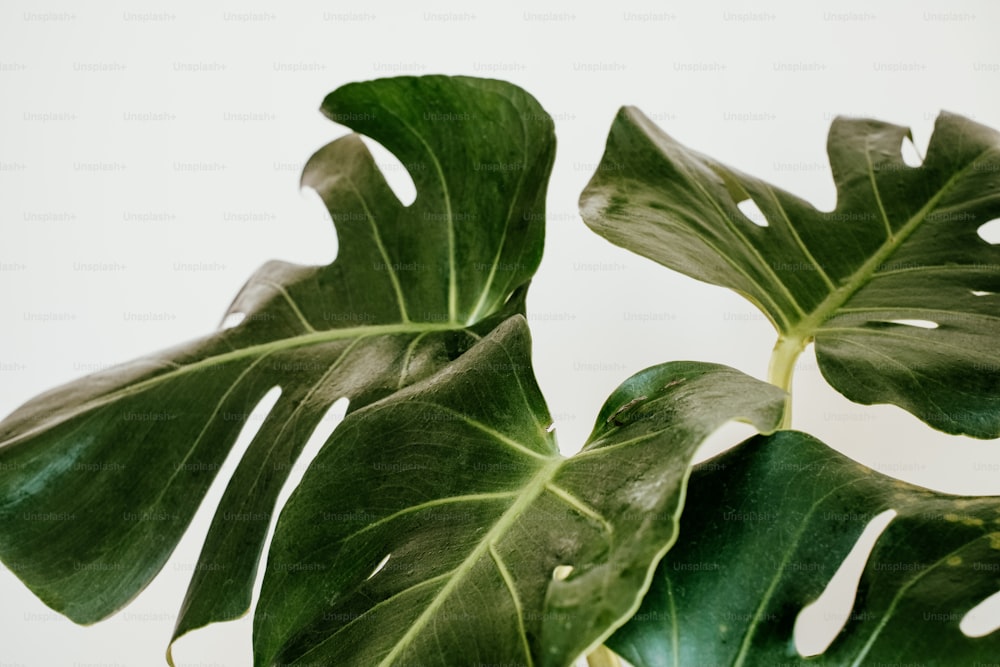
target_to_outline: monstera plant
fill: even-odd
[[[629,377],[607,398],[580,453],[563,457],[532,370],[525,298],[543,248],[546,189],[556,147],[551,119],[531,96],[504,81],[427,75],[343,85],[324,100],[321,111],[355,131],[318,150],[301,177],[325,202],[341,239],[337,260],[316,268],[269,261],[251,277],[225,313],[234,324],[195,341],[93,374],[33,398],[0,423],[0,558],[43,602],[80,624],[100,621],[126,605],[156,576],[179,541],[254,406],[277,386],[281,392],[225,488],[178,616],[173,637],[247,613],[262,557],[266,563],[253,623],[255,665],[510,665],[563,667],[586,655],[591,664],[673,665],[869,664],[911,661],[962,664],[1000,654],[999,636],[966,637],[956,620],[1000,587],[1000,499],[949,497],[875,474],[790,426],[791,372],[795,358],[811,341],[828,382],[853,401],[898,404],[937,429],[986,439],[1000,436],[1000,374],[995,342],[1000,331],[1000,252],[976,233],[1000,212],[1000,136],[959,116],[942,115],[922,166],[908,167],[899,156],[906,129],[874,121],[837,120],[828,143],[839,201],[831,214],[677,144],[634,109],[624,109],[614,123],[603,163],[580,198],[583,218],[595,231],[672,269],[740,292],[762,309],[778,330],[769,383],[704,362],[665,362]],[[804,658],[791,640],[796,617],[823,589],[867,523],[828,517],[869,517],[890,508],[897,513],[867,562],[850,619],[826,653]],[[332,404],[345,396],[349,409],[282,508],[277,497],[303,447]],[[359,135],[377,140],[409,167],[418,195],[405,207],[390,189]],[[697,468],[691,462],[702,441],[731,419],[748,422],[762,434]],[[749,198],[766,220],[750,220],[738,205]],[[52,531],[47,515],[73,516]]]
[[[812,342],[820,370],[831,385],[856,403],[894,403],[941,431],[987,439],[1000,436],[1000,251],[977,232],[1000,214],[1000,133],[958,116],[941,114],[921,166],[907,166],[900,152],[909,130],[880,121],[838,118],[830,130],[828,148],[838,201],[832,212],[821,212],[802,200],[678,144],[635,109],[624,108],[613,124],[603,161],[580,199],[583,218],[598,234],[680,272],[739,292],[765,312],[778,334],[770,365],[770,382],[789,390],[795,358]],[[964,615],[1000,588],[1000,498],[956,498],[901,483],[862,467],[802,433],[785,431],[752,441],[704,465],[693,477],[679,543],[661,564],[641,612],[610,643],[636,665],[921,664],[972,664],[1000,655],[1000,633],[971,639],[958,628]],[[848,622],[825,653],[805,659],[796,650],[792,632],[800,611],[819,596],[871,517],[890,508],[897,514],[869,557]],[[740,206],[751,201],[761,217],[751,219]],[[790,425],[788,408],[781,427]]]

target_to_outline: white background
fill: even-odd
[[[336,255],[336,236],[316,196],[296,188],[301,166],[313,151],[345,131],[316,111],[324,95],[343,83],[397,74],[447,73],[498,77],[524,86],[555,117],[559,144],[550,190],[546,255],[530,293],[537,374],[567,451],[580,447],[604,398],[620,381],[648,365],[674,359],[715,360],[763,378],[774,335],[747,302],[723,290],[694,282],[610,245],[587,229],[576,214],[576,201],[600,157],[608,129],[619,105],[634,104],[688,145],[831,209],[835,196],[825,156],[826,130],[835,114],[871,116],[910,126],[921,154],[942,107],[1000,128],[1000,57],[995,36],[1000,9],[986,0],[945,3],[649,3],[627,0],[586,8],[567,2],[532,7],[520,2],[450,4],[290,2],[280,7],[242,3],[104,3],[100,9],[65,3],[16,0],[0,11],[0,416],[44,389],[119,361],[211,331],[242,282],[270,257],[305,263],[326,263]],[[158,665],[210,517],[203,510],[159,579],[128,610],[91,629],[78,628],[46,608],[0,565],[0,665]],[[864,408],[848,403],[824,384],[808,351],[796,377],[795,425],[884,473],[955,493],[1000,493],[1000,446],[937,434],[896,408]],[[236,622],[194,634],[176,647],[180,665],[249,665],[249,622]],[[393,182],[406,182],[397,170],[388,172]],[[194,262],[207,270],[178,270]]]

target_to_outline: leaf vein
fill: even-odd
[[[515,608],[519,636],[522,642],[525,653],[526,663],[526,667],[533,667],[533,660],[529,643],[524,623],[524,612],[522,603],[518,594],[516,588],[513,578],[496,549],[494,544],[489,545],[489,553],[509,593]]]
[[[544,486],[548,491],[582,515],[601,525],[605,532],[610,535],[614,533],[614,529],[612,525],[603,515],[586,503],[553,482],[549,482]]]

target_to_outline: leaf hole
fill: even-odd
[[[366,581],[371,579],[381,571],[386,565],[390,561],[391,553],[385,556],[376,566],[366,579]]]
[[[918,151],[911,138],[905,137],[902,142],[901,147],[901,154],[904,164],[910,167],[920,167],[923,163],[923,158]]]
[[[552,575],[553,580],[558,581],[563,581],[571,574],[574,569],[574,567],[570,565],[559,565],[554,568]]]
[[[366,136],[360,137],[372,155],[375,162],[381,171],[387,183],[401,203],[405,206],[409,206],[415,201],[417,193],[414,182],[409,172],[403,164],[397,157],[378,142]]]
[[[879,537],[896,515],[895,510],[887,510],[872,518],[820,596],[802,609],[796,620],[794,628],[794,639],[796,648],[803,657],[810,657],[824,653],[851,617],[859,582],[869,556]],[[810,576],[807,571],[803,576]],[[830,520],[841,520],[835,517]]]
[[[1000,218],[989,221],[980,226],[977,230],[978,235],[986,242],[995,245],[1000,243]]]
[[[738,208],[751,222],[760,227],[768,227],[769,225],[767,220],[763,213],[758,206],[753,200],[748,198],[737,203]]]
[[[553,422],[545,429],[547,433],[551,433],[555,431],[556,427],[556,426],[555,422]]]
[[[217,473],[172,557],[175,558],[190,551],[189,544],[194,546],[193,554],[199,554],[206,540],[212,518],[220,511],[219,504],[238,466],[243,460],[253,441],[280,399],[282,392],[281,386],[273,386],[259,399],[243,421],[242,427],[232,447],[219,467]],[[217,645],[221,637],[238,639],[239,642],[250,642],[252,634],[252,617],[249,613],[240,620],[232,623],[216,624],[211,631],[196,630],[185,634],[167,648],[175,664],[191,664],[197,656],[203,656]],[[197,563],[184,563],[184,569],[194,571],[205,564],[199,555]],[[204,468],[201,461],[188,461],[189,466],[182,468],[197,471]],[[179,562],[173,567],[180,568],[183,564]]]
[[[242,312],[233,312],[227,314],[221,323],[219,328],[223,330],[233,328],[237,326],[245,320],[246,314]]]
[[[269,552],[280,513],[313,461],[338,425],[344,420],[350,401],[345,397],[339,399],[329,406],[315,428],[293,464],[276,500],[261,554],[263,559]],[[251,609],[256,609],[266,568],[258,566],[252,597]]]
[[[968,611],[959,624],[960,630],[967,636],[973,638],[983,637],[1000,629],[1000,591],[997,591]]]
[[[244,423],[229,455],[227,455],[226,466],[232,463],[234,468],[239,464],[252,442],[277,403],[282,393],[281,386],[274,386],[264,394],[246,417]],[[237,457],[232,456],[232,452],[239,452]]]
[[[891,320],[891,323],[906,326],[927,329],[936,329],[939,327],[938,323],[929,320],[909,319],[901,319],[897,320]]]
[[[991,295],[995,293],[985,291],[973,290],[971,291],[972,295],[973,295],[978,297]]]

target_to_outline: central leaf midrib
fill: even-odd
[[[378,667],[390,667],[394,661],[413,641],[432,619],[435,614],[472,570],[482,557],[486,555],[493,544],[511,528],[524,512],[545,490],[546,486],[553,478],[565,459],[560,456],[551,459],[540,469],[523,489],[518,499],[503,513],[490,530],[479,542],[474,549],[458,567],[453,570],[450,578],[406,632],[395,644],[392,650],[378,663]]]
[[[960,170],[951,176],[934,194],[894,235],[890,235],[874,254],[855,271],[841,287],[829,293],[821,303],[787,332],[782,332],[785,336],[802,341],[809,340],[834,313],[872,280],[878,267],[884,264],[903,244],[922,223],[926,221],[930,213],[953,185],[987,153],[991,151],[992,146],[982,151]]]
[[[14,438],[1,442],[0,446],[7,446],[32,437],[36,434],[85,413],[175,379],[181,376],[248,357],[262,355],[340,340],[398,334],[415,334],[442,331],[455,331],[463,329],[463,325],[455,323],[409,323],[339,328],[274,340],[237,349],[203,358],[86,402],[67,412],[58,414],[29,430],[21,432]]]

